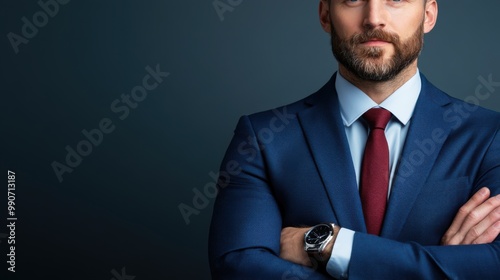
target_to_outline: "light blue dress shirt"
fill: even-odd
[[[337,72],[335,87],[339,98],[342,119],[345,126],[345,130],[354,166],[358,188],[360,179],[361,168],[364,150],[369,132],[369,127],[361,117],[365,112],[372,108],[381,107],[391,112],[393,116],[386,127],[385,133],[389,148],[390,179],[389,183],[388,200],[390,195],[392,183],[396,168],[397,163],[401,155],[412,115],[421,90],[421,81],[418,69],[416,74],[402,86],[380,104],[376,103],[362,91],[349,82]],[[352,250],[354,235],[354,231],[348,229],[342,228],[339,232],[333,248],[331,257],[327,264],[327,272],[331,275],[338,279],[347,278],[347,274]]]

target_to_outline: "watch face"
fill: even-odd
[[[305,237],[305,241],[309,244],[318,244],[326,240],[331,234],[331,229],[329,226],[325,225],[318,225],[310,231],[308,235]]]

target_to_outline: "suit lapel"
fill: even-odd
[[[352,160],[343,122],[341,118],[339,104],[334,84],[335,78],[335,74],[328,84],[324,87],[310,100],[306,100],[311,107],[299,113],[298,117],[306,139],[315,162],[336,218],[339,225],[356,231],[366,232],[366,230]]]
[[[432,85],[422,75],[422,90],[413,115],[411,121],[405,144],[396,175],[395,176],[382,230],[381,235],[395,240],[399,235],[422,187],[425,183],[430,172],[450,131],[450,125],[444,121],[444,111],[443,106],[451,102],[447,96]],[[438,142],[434,139],[440,139]],[[439,134],[439,138],[435,136]]]

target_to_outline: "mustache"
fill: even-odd
[[[355,34],[350,40],[352,44],[358,44],[366,42],[375,39],[384,41],[395,44],[399,44],[400,40],[399,36],[396,34],[387,32],[380,29],[373,29],[375,30],[371,30],[361,33]]]

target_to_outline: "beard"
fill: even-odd
[[[397,34],[389,33],[379,29],[369,30],[363,33],[356,34],[347,39],[341,39],[335,29],[333,23],[331,23],[332,28],[331,37],[332,51],[338,62],[360,79],[365,80],[380,82],[392,80],[403,70],[415,61],[420,54],[423,47],[423,40],[424,32],[422,24],[410,38],[403,42],[401,40]],[[393,56],[388,59],[384,59],[384,49],[380,47],[365,46],[361,46],[362,43],[374,38],[392,43],[394,50]]]

